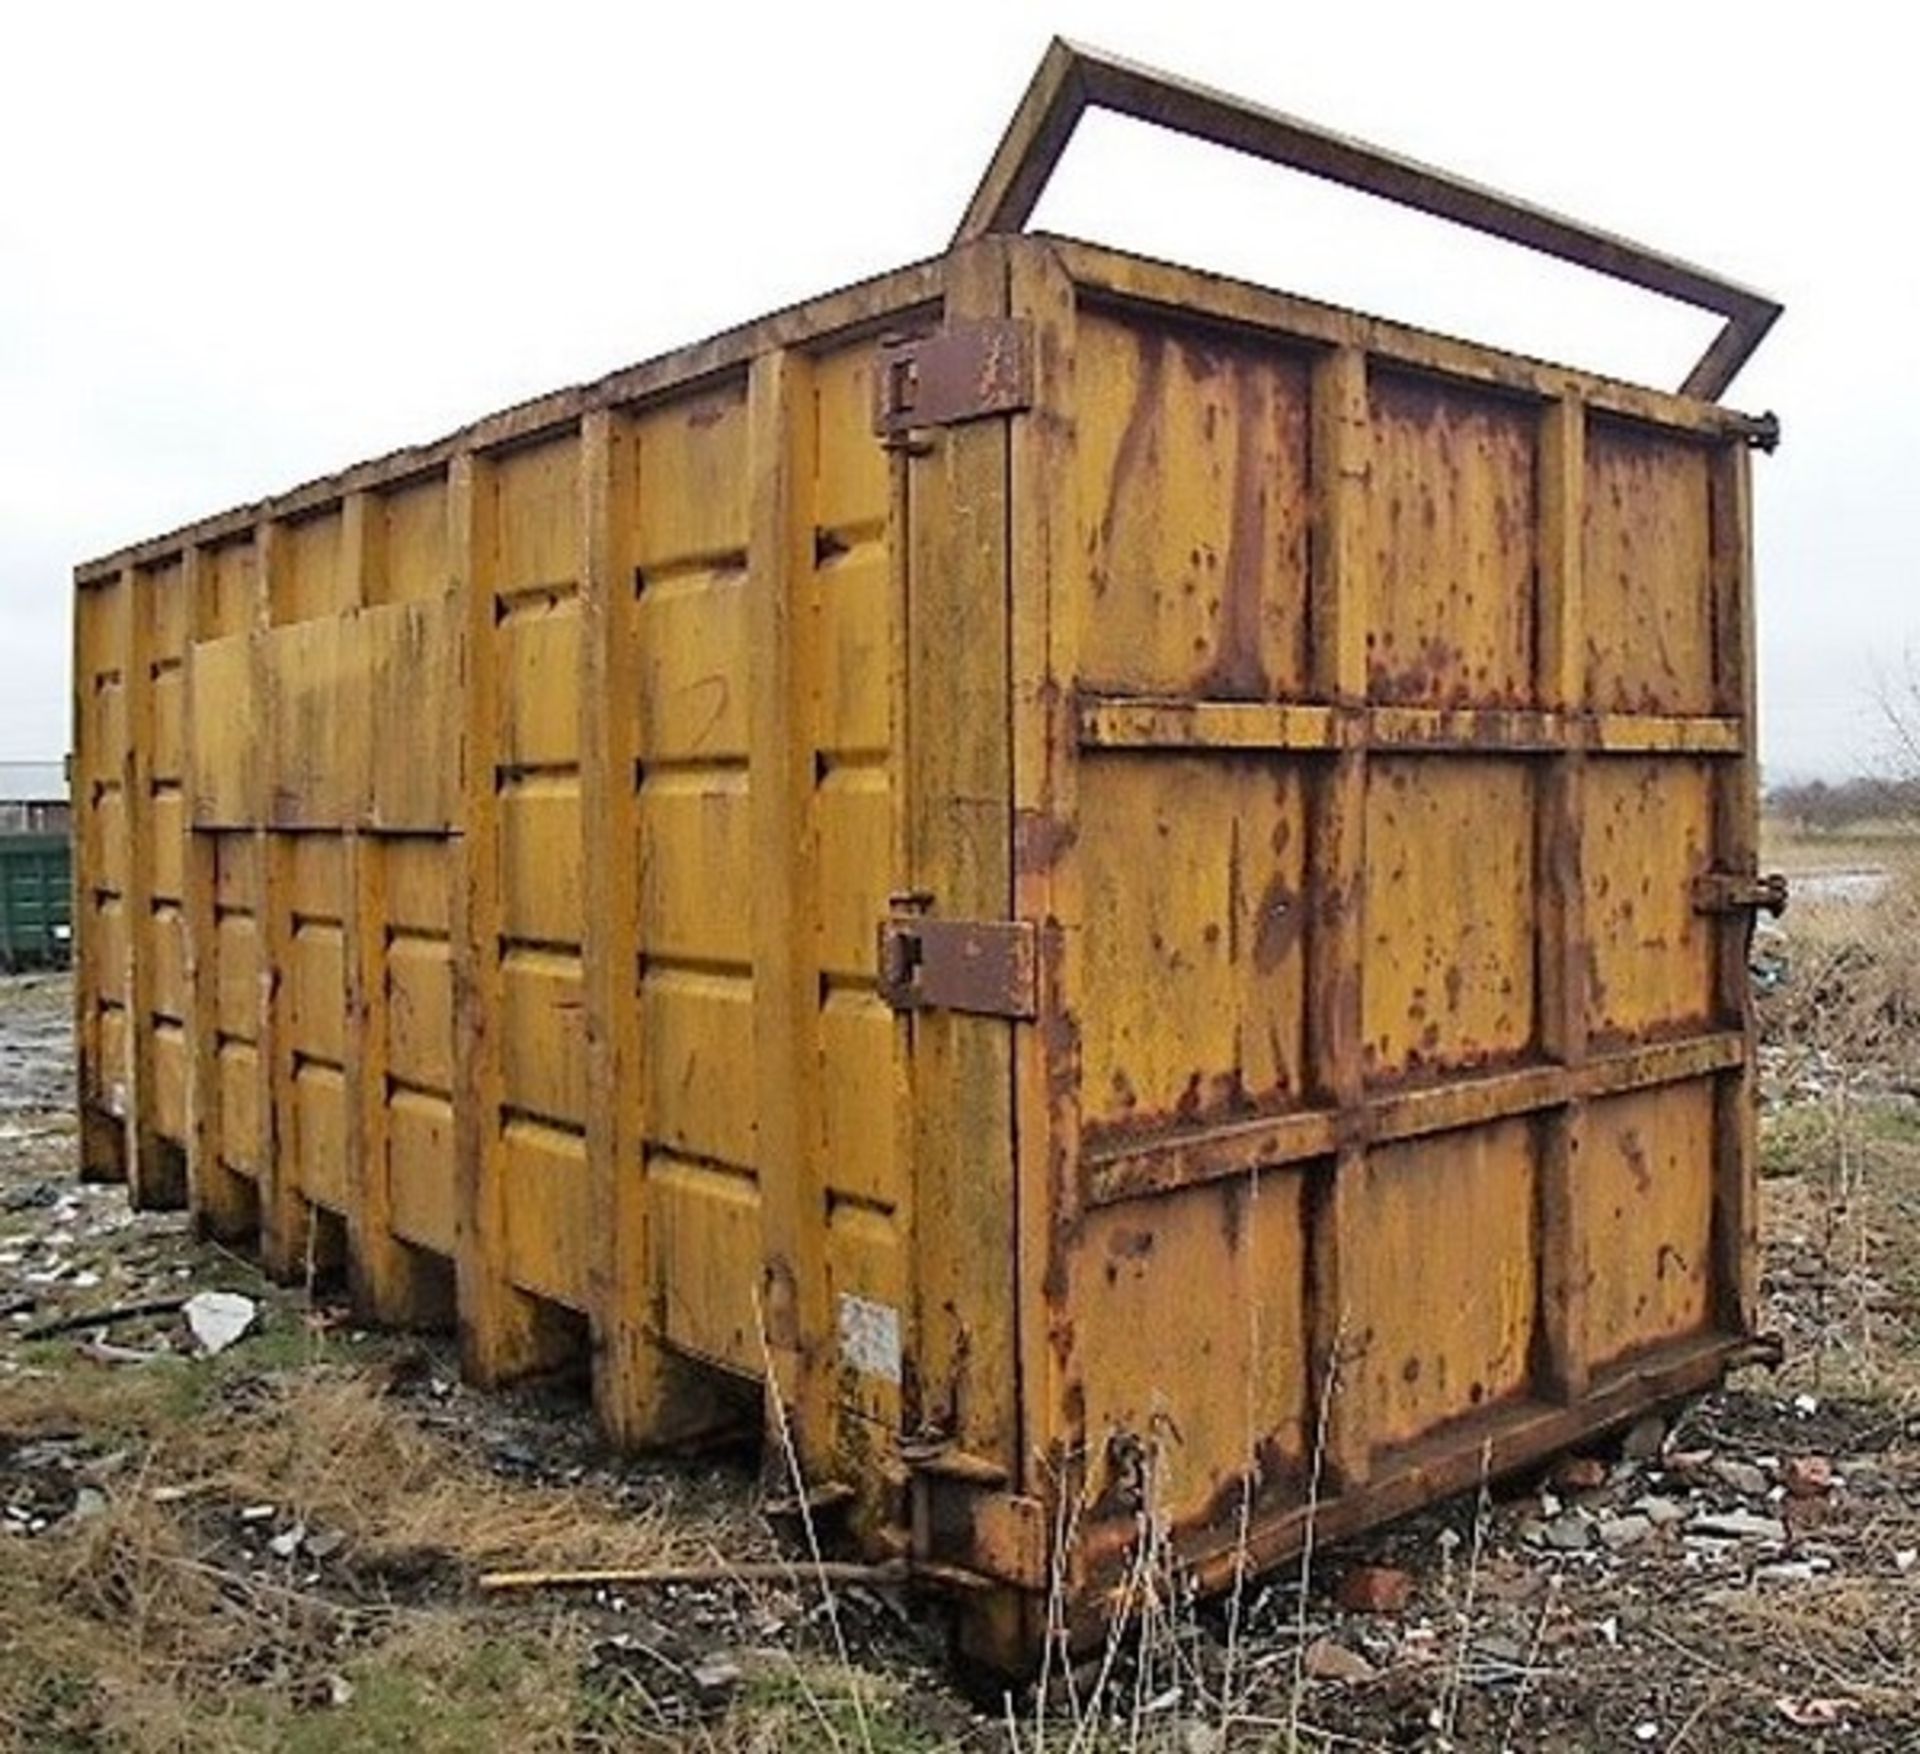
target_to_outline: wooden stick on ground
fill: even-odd
[[[892,1586],[907,1582],[908,1568],[898,1561],[873,1564],[798,1559],[793,1561],[566,1570],[505,1571],[482,1574],[478,1585],[483,1592],[616,1586],[650,1586],[813,1581],[847,1585]]]
[[[188,1294],[179,1294],[53,1317],[22,1330],[22,1338],[31,1340],[46,1338],[66,1332],[118,1323],[143,1317],[175,1313],[188,1302]]]

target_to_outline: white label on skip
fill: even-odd
[[[839,1298],[839,1337],[842,1359],[860,1374],[877,1377],[897,1385],[901,1382],[902,1366],[899,1314],[895,1307],[844,1293]]]

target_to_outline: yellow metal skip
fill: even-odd
[[[949,255],[78,569],[74,714],[83,1167],[258,1247],[276,1273],[334,1260],[376,1320],[458,1326],[468,1371],[496,1382],[584,1353],[605,1426],[624,1443],[667,1443],[734,1420],[763,1384],[791,1430],[814,1503],[960,1601],[964,1648],[1005,1669],[1118,1608],[1146,1526],[1205,1582],[1412,1506],[1707,1383],[1754,1338],[1751,1042],[1744,962],[1755,864],[1749,451],[1772,427],[1723,410],[1062,240],[1002,236],[1024,173],[997,160],[978,223]],[[1008,151],[1090,97],[1131,105],[1143,89],[1099,60],[1050,63]],[[1721,370],[1759,310],[1728,293]],[[1167,97],[1205,133],[1228,99]]]

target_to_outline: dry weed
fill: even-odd
[[[446,1446],[366,1374],[322,1369],[273,1379],[257,1401],[211,1429],[195,1427],[175,1461],[192,1477],[214,1480],[234,1501],[278,1503],[309,1524],[339,1529],[370,1552],[435,1551],[472,1568],[508,1560],[526,1565],[671,1563],[703,1556],[692,1531],[672,1526],[658,1510],[614,1503],[586,1489],[562,1495],[522,1487],[449,1457]]]
[[[643,1702],[600,1696],[584,1683],[592,1641],[583,1620],[559,1608],[517,1618],[466,1607],[458,1588],[465,1575],[490,1563],[643,1565],[715,1558],[714,1528],[584,1487],[564,1492],[502,1479],[463,1457],[387,1389],[383,1372],[323,1364],[259,1375],[195,1365],[102,1369],[77,1358],[68,1369],[24,1372],[7,1381],[0,1425],[16,1441],[81,1434],[111,1459],[94,1513],[6,1543],[6,1586],[0,1589],[0,1749],[119,1748],[150,1754],[193,1749],[387,1747],[390,1732],[423,1749],[631,1747]],[[309,1567],[267,1560],[235,1537],[241,1508],[273,1505],[276,1525],[323,1529],[347,1539],[323,1584]],[[443,1736],[424,1727],[444,1721],[467,1729]],[[726,1548],[737,1557],[739,1529],[727,1527]]]
[[[1893,861],[1881,889],[1867,898],[1805,896],[1794,900],[1783,927],[1769,932],[1756,955],[1764,977],[1757,1011],[1783,1094],[1823,1092],[1835,1083],[1912,1092],[1920,1088],[1920,859]]]

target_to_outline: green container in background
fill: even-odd
[[[71,847],[67,834],[0,834],[0,971],[66,965],[71,947]]]

